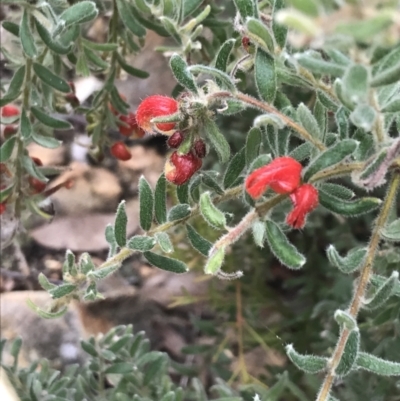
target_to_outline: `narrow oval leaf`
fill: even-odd
[[[177,197],[180,203],[184,204],[188,204],[189,202],[189,182],[185,183],[186,184],[176,186],[176,191]]]
[[[229,39],[223,43],[219,50],[216,58],[215,67],[219,70],[223,72],[226,72],[227,67],[229,59],[229,57],[231,53],[235,43],[235,39]]]
[[[0,100],[0,107],[2,107],[18,98],[19,94],[20,94],[24,79],[25,73],[25,66],[20,66],[15,72],[10,82],[8,89],[6,93]]]
[[[178,260],[167,257],[151,252],[144,252],[143,254],[145,258],[149,261],[149,263],[163,270],[169,271],[175,273],[184,273],[189,270],[186,265],[182,262]]]
[[[390,277],[379,287],[375,291],[372,297],[369,298],[364,301],[364,307],[370,310],[375,310],[380,307],[384,305],[389,298],[393,295],[395,288],[399,281],[399,272],[393,271]]]
[[[308,107],[301,103],[298,107],[297,111],[297,115],[299,120],[301,124],[308,132],[312,137],[317,138],[321,138],[321,132],[316,119],[308,108]]]
[[[341,215],[350,217],[357,216],[368,213],[378,208],[382,202],[379,198],[368,197],[360,198],[356,200],[352,201],[346,201],[328,194],[320,189],[319,194],[319,200],[320,204],[330,211]]]
[[[180,204],[176,205],[169,211],[168,216],[168,221],[172,221],[179,220],[185,218],[190,215],[191,212],[191,208],[189,204]]]
[[[35,18],[34,20],[36,29],[40,37],[46,46],[52,51],[57,54],[62,55],[66,55],[70,52],[71,48],[71,46],[70,45],[66,46],[54,39],[53,39],[52,35],[42,24],[39,20]]]
[[[140,226],[144,231],[148,231],[151,227],[152,222],[153,218],[153,209],[154,201],[152,189],[146,179],[141,175],[139,182],[139,189],[140,217]]]
[[[187,224],[186,227],[188,235],[189,240],[194,249],[195,249],[203,255],[208,257],[209,252],[212,247],[212,243],[207,240],[198,233],[191,225]]]
[[[245,157],[246,161],[246,166],[249,167],[254,160],[259,156],[260,149],[262,141],[262,136],[261,131],[259,128],[253,127],[249,132],[246,139],[245,153],[246,153]]]
[[[254,4],[252,0],[234,0],[235,5],[243,21],[245,21],[247,17],[251,17],[256,16],[255,4]]]
[[[327,250],[327,256],[331,264],[336,267],[344,273],[349,274],[354,272],[358,270],[361,266],[365,258],[367,251],[367,247],[360,248],[356,248],[349,251],[347,255],[343,257],[341,257],[334,246],[335,245],[330,245]]]
[[[143,79],[147,79],[150,75],[149,73],[143,70],[138,69],[126,63],[122,57],[118,54],[117,53],[117,58],[118,62],[122,69],[130,75],[136,77]]]
[[[130,249],[142,252],[150,251],[155,245],[156,244],[156,240],[152,237],[136,235],[128,240],[126,246]]]
[[[347,139],[339,142],[317,156],[317,158],[311,161],[305,172],[303,177],[305,181],[309,181],[312,176],[317,173],[324,169],[331,167],[341,162],[355,151],[357,147],[357,142],[351,139]]]
[[[77,290],[77,286],[76,285],[67,283],[68,284],[63,284],[59,286],[57,286],[49,290],[48,291],[48,292],[54,300],[55,299],[61,298],[70,294]]]
[[[339,324],[341,328],[345,328],[349,330],[355,330],[357,327],[357,322],[355,318],[346,311],[340,310],[336,310],[334,315],[335,321]]]
[[[254,241],[259,247],[263,248],[264,246],[265,239],[266,233],[266,227],[265,222],[261,221],[255,221],[252,226],[252,230]]]
[[[226,169],[223,181],[224,187],[226,189],[232,187],[240,175],[244,168],[246,164],[246,155],[245,153],[246,149],[242,148],[239,152],[234,155],[230,161]]]
[[[397,82],[400,78],[400,63],[397,64],[390,68],[385,69],[372,78],[371,82],[371,86],[373,87],[377,87],[391,84]]]
[[[159,232],[155,234],[155,238],[156,238],[158,244],[163,252],[167,253],[171,253],[175,250],[174,249],[173,245],[168,234],[164,232]]]
[[[342,377],[347,375],[353,368],[357,359],[359,350],[360,340],[360,334],[358,328],[352,331],[351,331],[349,335],[346,343],[344,347],[341,359],[337,366],[335,370],[335,375]]]
[[[42,65],[34,62],[33,67],[34,71],[39,78],[46,84],[59,91],[66,93],[70,93],[71,89],[69,85],[65,80],[60,77],[56,75],[50,70]]]
[[[253,42],[262,48],[265,52],[274,54],[274,43],[271,32],[268,30],[267,26],[263,24],[260,20],[253,18],[248,18],[246,24],[247,30],[248,30],[247,34],[252,42]]]
[[[2,163],[7,161],[11,157],[16,141],[16,136],[11,136],[1,145],[0,150],[0,160]]]
[[[59,147],[60,146],[62,142],[54,138],[55,137],[41,135],[34,130],[32,130],[31,135],[32,140],[39,145],[43,147],[51,149],[55,149]]]
[[[324,370],[327,368],[328,359],[326,358],[313,355],[307,355],[299,354],[294,348],[292,344],[288,344],[285,348],[287,354],[289,358],[294,364],[298,368],[306,373],[315,374]]]
[[[218,127],[214,121],[210,119],[204,119],[203,124],[204,132],[211,145],[216,151],[218,155],[219,159],[221,163],[225,163],[229,160],[230,154],[230,148],[229,144],[224,136],[220,131]]]
[[[321,190],[322,190],[332,196],[339,198],[339,199],[348,200],[352,199],[355,195],[353,191],[348,188],[338,184],[330,183],[322,183],[320,186]]]
[[[16,23],[9,21],[2,21],[2,23],[1,24],[4,29],[12,34],[17,37],[19,37],[19,25],[16,24]]]
[[[269,54],[264,51],[258,47],[255,60],[255,79],[258,92],[261,98],[267,102],[273,103],[276,93],[277,87],[275,67],[275,61],[273,57]]]
[[[189,67],[186,69],[190,72],[188,73],[201,74],[205,74],[210,75],[214,77],[220,82],[221,86],[233,92],[237,91],[236,90],[235,84],[232,78],[227,74],[215,68],[207,66],[201,65],[194,65]]]
[[[200,175],[201,175],[202,180],[203,184],[212,189],[218,194],[220,195],[224,194],[224,191],[216,180],[214,179],[215,175],[214,176],[211,174],[204,171],[202,171]]]
[[[34,37],[30,29],[30,15],[27,8],[25,8],[22,17],[19,32],[20,39],[23,50],[27,57],[32,59],[36,58],[38,54],[36,46],[34,41]]]
[[[165,223],[167,220],[166,196],[166,179],[164,173],[159,177],[155,189],[154,197],[154,201],[155,217],[158,223],[161,224]]]
[[[32,105],[31,110],[32,114],[41,122],[45,125],[50,127],[53,128],[61,130],[67,129],[71,129],[72,125],[67,121],[58,119],[55,118],[50,116],[48,112],[46,112],[38,107]]]
[[[350,115],[350,119],[353,124],[358,127],[366,131],[370,131],[371,130],[377,115],[373,107],[366,104],[358,104],[355,108]]]
[[[269,245],[272,252],[279,261],[284,265],[292,269],[300,269],[305,264],[306,260],[304,256],[300,253],[298,251],[295,246],[291,244],[288,240],[286,236],[277,224],[270,220],[266,220],[266,237]]]
[[[303,54],[296,55],[296,59],[300,65],[312,72],[318,74],[325,75],[329,75],[335,77],[341,77],[345,71],[345,67],[336,63],[319,59],[303,53]]]
[[[194,79],[192,75],[189,71],[186,63],[180,55],[175,54],[170,58],[170,63],[171,69],[175,77],[179,83],[190,91],[196,94],[199,93]]]
[[[400,218],[392,222],[384,228],[381,231],[381,235],[383,239],[387,241],[400,242]]]
[[[114,225],[114,229],[115,239],[117,243],[120,247],[124,247],[126,244],[126,235],[127,221],[127,217],[125,205],[125,201],[123,199],[118,206]]]
[[[356,104],[367,100],[369,85],[369,71],[364,65],[356,64],[350,66],[346,71],[343,77],[343,89],[346,95],[352,102]]]
[[[375,374],[382,376],[400,376],[400,363],[396,362],[389,361],[364,352],[359,352],[356,362],[356,369],[363,369]]]
[[[114,273],[120,268],[120,264],[117,264],[108,266],[95,270],[93,270],[86,274],[89,279],[97,280],[101,280],[107,277],[108,277]]]
[[[224,213],[219,210],[212,202],[209,192],[204,192],[200,197],[199,204],[200,210],[203,217],[207,223],[213,227],[221,229],[226,226],[226,219]]]
[[[219,272],[225,257],[225,249],[224,247],[214,250],[213,252],[209,257],[205,266],[204,269],[205,274],[210,275],[215,275]]]
[[[285,47],[287,35],[287,27],[279,23],[278,22],[275,17],[277,12],[281,9],[285,7],[285,3],[284,0],[274,0],[273,3],[273,8],[272,13],[273,17],[272,28],[276,42],[282,50]]]
[[[95,2],[89,1],[84,0],[74,4],[66,9],[59,17],[59,23],[66,27],[71,25],[80,24],[93,20],[97,16],[98,12]]]

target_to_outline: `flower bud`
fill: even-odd
[[[1,204],[0,202],[0,215],[4,213],[6,209],[6,202],[2,202]]]
[[[12,125],[6,125],[3,132],[4,138],[6,139],[14,135],[18,132],[18,128],[16,126]]]
[[[114,143],[110,150],[111,154],[116,158],[120,160],[125,161],[129,160],[132,156],[129,150],[124,143],[119,141],[119,142]]]
[[[298,161],[290,157],[284,156],[275,159],[265,166],[255,170],[246,178],[246,189],[250,196],[255,199],[260,198],[269,186],[275,193],[283,194],[293,192],[298,186],[300,182],[300,177],[302,166]]]
[[[206,146],[205,142],[201,139],[199,139],[195,141],[193,148],[196,155],[200,158],[204,158],[206,155]]]
[[[38,194],[42,192],[43,192],[47,185],[45,182],[43,182],[36,178],[31,176],[29,176],[28,181],[30,186],[32,190],[32,194]]]
[[[7,105],[1,108],[1,116],[4,117],[9,117],[18,116],[20,113],[19,109],[16,106],[12,105]]]
[[[289,225],[296,229],[304,228],[305,222],[305,216],[318,206],[319,198],[317,189],[313,185],[309,184],[303,184],[294,191],[290,196],[291,199],[294,205],[294,209],[288,214],[286,221]]]
[[[184,139],[184,136],[182,132],[178,131],[175,132],[175,133],[168,138],[167,143],[169,147],[173,148],[177,148],[180,146]]]
[[[158,95],[154,95],[146,98],[142,101],[137,109],[136,116],[138,124],[144,131],[149,132],[154,132],[151,121],[155,117],[167,116],[176,113],[178,110],[178,102],[174,99],[170,97]],[[155,124],[157,129],[163,132],[167,132],[173,130],[177,124],[174,122],[168,122],[166,123],[159,123]]]
[[[193,176],[195,172],[201,168],[202,164],[202,160],[196,156],[193,152],[188,152],[190,153],[184,155],[180,155],[175,151],[167,161],[165,167],[165,176],[167,180],[177,185],[181,185],[185,183]]]
[[[133,135],[138,136],[136,137],[142,138],[145,134],[145,132],[138,126],[135,113],[130,112],[128,115],[122,115],[118,118],[127,125],[122,124],[118,124],[119,130],[120,133],[124,136],[129,137]]]

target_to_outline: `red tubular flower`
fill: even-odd
[[[4,117],[9,117],[18,116],[20,113],[19,109],[16,106],[12,105],[7,105],[1,108],[1,116]]]
[[[294,205],[294,209],[288,214],[286,221],[289,225],[297,229],[304,227],[305,223],[305,216],[317,207],[319,198],[317,189],[313,185],[309,184],[303,184],[294,191],[290,196],[291,199]]]
[[[277,193],[282,194],[293,192],[298,186],[300,182],[300,177],[302,166],[298,161],[290,157],[285,156],[274,159],[271,163],[252,172],[246,179],[246,190],[252,198],[257,199],[264,193],[268,186]]]
[[[135,113],[130,112],[128,115],[122,115],[119,117],[121,121],[128,125],[128,126],[123,125],[119,123],[119,132],[123,135],[129,137],[133,135],[137,137],[142,138],[145,134],[145,132],[138,126],[136,117]]]
[[[202,164],[202,160],[196,156],[193,152],[188,152],[190,153],[184,155],[180,155],[176,152],[174,152],[166,163],[165,168],[165,175],[167,180],[177,185],[181,185],[185,183],[192,177],[195,172],[201,168]]]
[[[138,124],[144,131],[149,132],[154,132],[152,125],[150,121],[155,117],[166,116],[176,113],[178,110],[178,102],[174,99],[170,97],[158,95],[154,95],[146,98],[141,102],[137,109],[136,116]],[[174,129],[176,124],[174,121],[170,123],[160,123],[156,124],[157,129],[166,133]]]

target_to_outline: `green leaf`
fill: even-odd
[[[84,46],[96,51],[105,52],[109,52],[114,51],[118,49],[118,44],[114,43],[101,43],[93,42],[93,41],[82,38],[81,39],[81,40],[84,45]]]
[[[357,322],[355,318],[346,311],[340,310],[336,310],[334,316],[335,319],[341,328],[345,328],[349,330],[355,330],[357,327]]]
[[[206,222],[213,227],[221,229],[225,228],[226,224],[226,219],[224,213],[219,210],[212,202],[209,192],[203,192],[200,197],[199,205],[201,213]]]
[[[216,180],[215,180],[213,175],[208,173],[204,171],[202,171],[200,175],[202,179],[203,184],[212,189],[218,194],[220,195],[224,194],[224,191]]]
[[[99,269],[93,270],[87,273],[87,278],[93,280],[101,280],[107,277],[108,277],[114,273],[120,268],[120,264],[115,264],[113,265],[107,266]]]
[[[68,310],[68,308],[64,307],[59,310],[55,312],[51,312],[45,311],[41,309],[37,306],[29,299],[28,298],[26,302],[28,306],[28,307],[36,313],[41,317],[45,319],[57,319],[64,315]]]
[[[173,73],[177,81],[183,86],[193,93],[198,94],[198,90],[194,79],[192,75],[189,71],[186,63],[180,55],[174,53],[170,60],[170,66]]]
[[[259,221],[254,222],[252,226],[252,232],[254,240],[257,246],[262,247],[263,249],[265,240],[266,234],[266,227],[265,222],[261,221],[257,220]]]
[[[390,277],[378,288],[377,288],[372,296],[364,301],[363,306],[370,310],[375,310],[378,308],[382,307],[393,294],[396,286],[399,282],[399,272],[393,271]]]
[[[314,73],[324,75],[329,75],[335,77],[341,77],[345,71],[345,67],[341,65],[329,61],[321,60],[323,59],[318,59],[306,53],[302,53],[295,56],[299,64],[308,70]]]
[[[165,29],[176,42],[180,45],[182,45],[182,41],[181,37],[173,20],[165,16],[160,16],[159,19]]]
[[[83,46],[84,53],[86,57],[87,60],[95,67],[96,67],[100,70],[104,70],[108,68],[109,68],[109,63],[104,60],[100,57],[92,50],[89,48],[85,46]]]
[[[155,234],[155,236],[156,240],[163,252],[168,253],[172,253],[174,250],[173,245],[168,234],[164,232],[159,232]]]
[[[31,135],[32,140],[39,145],[46,148],[53,149],[58,148],[61,144],[62,142],[54,138],[55,137],[40,135],[36,130],[32,130]]]
[[[94,345],[90,341],[82,341],[80,342],[81,346],[82,349],[87,353],[93,357],[98,357],[98,353]]]
[[[14,35],[14,36],[19,37],[19,25],[16,24],[16,23],[9,21],[2,21],[2,24],[1,24],[4,29]]]
[[[369,70],[363,65],[358,64],[354,65],[351,65],[346,71],[343,77],[343,89],[346,96],[355,104],[366,101],[368,96],[369,84]]]
[[[223,72],[226,72],[229,59],[231,53],[234,47],[235,41],[235,39],[229,39],[223,43],[220,48],[217,55],[215,63],[215,67],[219,70]],[[218,84],[218,79],[217,82]]]
[[[381,109],[382,112],[387,113],[393,113],[400,112],[400,98],[395,98],[384,105]]]
[[[256,44],[262,48],[265,52],[269,53],[274,54],[274,43],[272,35],[267,26],[263,24],[260,20],[253,18],[248,18],[246,22],[247,32],[248,37],[250,38],[251,42]]]
[[[245,21],[247,17],[252,17],[257,15],[256,12],[256,7],[255,3],[251,0],[234,0],[235,5],[243,21]]]
[[[335,370],[335,375],[342,377],[347,375],[353,368],[357,359],[359,350],[360,340],[360,334],[358,328],[350,332],[343,350],[342,356]]]
[[[243,170],[246,164],[246,148],[242,148],[239,152],[234,155],[230,161],[226,169],[223,181],[224,188],[227,189],[233,186]]]
[[[257,50],[255,61],[255,78],[257,89],[259,94],[262,99],[269,103],[273,103],[276,93],[277,87],[275,67],[275,61],[273,57],[269,54],[265,52],[259,47]]]
[[[20,337],[17,337],[13,342],[10,351],[11,357],[12,355],[14,359],[17,360],[22,346],[22,338]]]
[[[0,189],[0,203],[3,203],[10,195],[11,194],[14,187],[14,184],[12,184],[7,187],[3,189]],[[0,157],[0,161],[2,160]]]
[[[291,244],[288,240],[286,236],[277,224],[271,220],[266,220],[266,237],[269,245],[272,252],[279,261],[284,265],[292,269],[298,269],[302,268],[306,261],[305,257],[300,253],[298,251],[295,246]]]
[[[335,114],[335,118],[336,124],[338,128],[339,134],[341,139],[345,139],[349,137],[349,120],[348,115],[344,107],[342,105],[337,111]]]
[[[358,104],[355,108],[350,115],[350,119],[353,124],[358,127],[366,131],[370,131],[373,125],[376,118],[376,113],[373,107],[366,104]]]
[[[15,72],[10,82],[7,92],[1,97],[0,102],[0,107],[2,107],[18,98],[19,94],[21,93],[21,89],[23,84],[25,73],[25,66],[20,66]]]
[[[33,63],[33,67],[34,71],[39,78],[46,84],[59,91],[66,93],[70,93],[71,89],[68,83],[63,79],[55,74],[47,68],[42,65],[37,63]]]
[[[27,57],[33,59],[37,57],[38,53],[37,49],[35,44],[34,37],[30,29],[30,15],[27,8],[25,8],[22,17],[19,32],[20,39],[23,50]]]
[[[338,110],[339,106],[337,99],[335,99],[326,93],[321,90],[317,90],[317,92],[318,100],[329,110],[335,112]]]
[[[303,180],[308,181],[315,174],[319,172],[324,169],[331,167],[342,162],[345,158],[349,156],[356,150],[357,146],[357,141],[350,139],[346,139],[339,142],[325,151],[318,155],[317,158],[310,162],[304,173]]]
[[[180,204],[176,205],[172,208],[171,209],[168,214],[168,221],[173,221],[183,219],[190,215],[191,211],[191,208],[189,204]]]
[[[167,220],[166,196],[166,183],[165,174],[163,173],[158,180],[155,188],[154,201],[155,217],[158,223],[161,224],[165,223]]]
[[[79,267],[80,271],[84,274],[86,274],[95,269],[96,268],[90,255],[86,252],[85,252],[80,256],[79,261]]]
[[[135,68],[125,62],[125,61],[120,54],[117,54],[117,58],[118,62],[122,69],[130,75],[136,77],[143,79],[147,79],[150,75],[148,72]]]
[[[235,93],[236,89],[235,84],[232,78],[227,74],[215,68],[207,66],[197,64],[192,66],[187,67],[188,73],[201,74],[205,74],[209,75],[214,76],[219,83],[224,87],[230,91]]]
[[[400,242],[400,218],[399,218],[390,223],[385,227],[381,230],[381,235],[384,240],[389,241],[396,242]]]
[[[399,63],[389,68],[388,68],[382,71],[374,76],[371,81],[371,86],[373,87],[377,87],[391,84],[397,82],[400,78],[400,63]]]
[[[189,203],[189,182],[185,182],[187,183],[177,186],[176,187],[176,191],[177,197],[180,203],[184,204],[185,203]]]
[[[208,256],[209,252],[212,247],[212,243],[207,240],[198,233],[191,225],[187,224],[186,227],[188,235],[189,240],[192,246],[199,252],[204,256]]]
[[[285,47],[287,35],[287,27],[277,22],[275,17],[277,12],[281,9],[285,7],[285,3],[284,0],[273,0],[273,8],[272,13],[273,17],[272,28],[276,42],[280,47],[282,49]]]
[[[147,259],[149,263],[163,270],[164,270],[176,273],[186,273],[188,270],[187,266],[182,262],[178,260],[170,258],[151,252],[144,252],[143,255]]]
[[[359,352],[356,362],[356,369],[363,369],[375,374],[382,376],[400,376],[400,363],[396,362],[389,361],[364,352]]]
[[[77,286],[76,285],[67,283],[68,284],[63,284],[55,287],[49,290],[48,289],[48,293],[53,297],[51,298],[56,299],[61,298],[70,294],[77,290]]]
[[[106,369],[104,373],[107,374],[125,374],[133,372],[134,368],[133,364],[129,362],[118,362],[114,363]]]
[[[355,195],[355,193],[351,190],[341,185],[332,183],[323,183],[319,186],[323,191],[330,195],[344,200],[348,200],[352,199]]]
[[[365,180],[378,171],[382,164],[385,160],[387,156],[388,152],[388,149],[382,149],[378,152],[373,157],[371,161],[370,159],[365,169],[360,173],[359,177],[361,180]]]
[[[351,217],[358,216],[363,214],[368,213],[378,208],[382,202],[379,198],[369,197],[365,197],[352,201],[345,201],[341,199],[326,193],[322,189],[319,192],[319,201],[322,206],[329,210],[333,212],[344,216]]]
[[[311,152],[314,148],[312,144],[308,142],[304,142],[304,143],[300,145],[294,149],[288,155],[298,161],[302,161],[307,159],[311,157]]]
[[[43,289],[47,291],[57,287],[55,284],[50,283],[46,276],[41,272],[38,276],[38,281],[40,285]]]
[[[141,175],[139,182],[139,192],[140,214],[140,226],[144,231],[148,231],[151,227],[152,222],[153,218],[153,209],[154,201],[152,189],[146,179]]]
[[[11,136],[1,145],[0,150],[0,161],[3,163],[10,159],[11,156],[16,142],[16,136]]]
[[[53,38],[51,34],[42,24],[38,19],[34,18],[35,24],[36,29],[40,37],[46,46],[52,51],[57,54],[63,55],[67,55],[70,51],[72,46],[68,45],[66,46],[61,43]]]
[[[229,144],[222,133],[220,131],[218,127],[215,122],[211,119],[203,119],[203,126],[204,132],[212,146],[216,151],[218,155],[219,159],[221,163],[225,163],[229,160],[230,154],[230,148]]]
[[[23,156],[22,161],[22,163],[28,174],[34,177],[43,182],[47,182],[48,180],[41,172],[29,156]]]
[[[59,16],[59,20],[58,24],[62,26],[64,29],[72,25],[81,24],[95,19],[98,13],[97,7],[95,2],[89,1],[80,1],[70,6]]]
[[[294,364],[298,368],[306,373],[315,374],[324,370],[327,368],[328,360],[327,358],[311,355],[304,355],[300,354],[294,349],[292,344],[288,344],[285,348],[287,354],[289,358]]]
[[[246,139],[245,156],[246,162],[246,166],[249,167],[253,161],[257,158],[259,154],[262,141],[262,136],[261,131],[259,128],[253,127],[249,132]]]
[[[66,129],[71,129],[72,125],[68,122],[64,120],[57,119],[53,117],[50,116],[48,112],[46,112],[38,107],[32,105],[31,110],[32,114],[41,122],[45,125],[50,127],[53,128],[61,130]]]
[[[118,246],[123,247],[126,245],[126,241],[127,231],[126,233],[127,225],[127,217],[125,205],[125,201],[123,199],[118,206],[114,225],[114,229],[115,239],[118,245]]]
[[[146,236],[135,235],[135,236],[129,239],[126,245],[128,249],[136,250],[142,252],[150,251],[156,244],[156,240],[154,238]]]
[[[122,0],[116,0],[117,7],[119,12],[119,15],[125,27],[135,35],[141,37],[145,36],[146,31],[137,19],[133,8],[129,2]]]
[[[297,116],[301,124],[308,132],[312,137],[317,138],[321,138],[321,132],[319,127],[317,121],[309,109],[302,103],[298,106],[297,112]]]
[[[266,165],[272,161],[272,159],[271,155],[267,154],[261,154],[253,161],[249,169],[248,173],[250,173],[257,169],[262,167]]]
[[[209,256],[209,258],[204,268],[204,270],[205,274],[210,275],[215,275],[219,272],[225,257],[225,249],[226,248],[222,247],[217,249]]]

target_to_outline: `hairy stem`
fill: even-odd
[[[235,98],[241,101],[254,108],[276,115],[289,126],[294,130],[305,140],[313,144],[317,148],[322,151],[326,149],[325,145],[320,141],[312,136],[305,128],[298,124],[290,118],[280,112],[274,107],[253,97],[239,92],[237,93],[233,93],[226,91],[222,91],[218,92],[215,92],[210,95],[211,98]]]
[[[360,273],[357,286],[355,290],[353,298],[349,307],[349,313],[355,318],[357,317],[373,270],[373,264],[380,240],[380,233],[388,218],[391,208],[395,201],[397,192],[400,185],[400,173],[394,172],[390,183],[389,188],[374,227],[368,248],[366,258]],[[332,356],[329,371],[324,380],[319,393],[317,397],[317,401],[326,401],[328,400],[332,385],[335,378],[335,370],[341,360],[350,332],[348,329],[344,328],[340,336]]]

